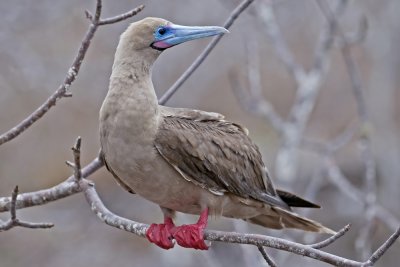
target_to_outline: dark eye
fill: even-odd
[[[164,35],[166,33],[166,29],[164,28],[160,28],[159,27],[158,32],[160,35]]]

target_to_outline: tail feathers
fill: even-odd
[[[259,215],[255,217],[247,219],[245,220],[252,223],[266,227],[274,229],[291,228],[298,229],[306,231],[314,232],[331,234],[332,235],[336,234],[336,232],[330,229],[315,221],[308,219],[297,214],[293,212],[282,209],[278,207],[273,207],[272,210],[275,214],[264,215]]]
[[[294,194],[283,190],[277,189],[276,191],[280,198],[287,204],[291,207],[295,207],[312,208],[320,208],[320,206],[316,204],[302,198]]]

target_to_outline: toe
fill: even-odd
[[[202,250],[208,250],[208,247],[204,240],[203,235],[203,229],[198,227],[196,227],[193,225],[182,225],[184,226],[177,227],[173,229],[172,234],[177,243],[182,247],[191,248]]]
[[[146,232],[146,236],[149,241],[164,249],[169,249],[174,247],[174,244],[172,240],[172,236],[170,232],[169,231],[169,227],[168,227],[164,224],[152,224]]]

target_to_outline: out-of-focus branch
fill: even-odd
[[[247,56],[248,54],[247,66],[248,86],[242,86],[237,74],[232,71],[229,74],[229,79],[231,86],[233,92],[240,103],[247,111],[263,118],[270,122],[276,131],[281,132],[284,126],[284,121],[276,111],[271,103],[265,99],[265,98],[262,94],[262,87],[260,73],[260,67],[257,42],[250,39],[247,45]],[[244,89],[248,87],[248,91]]]
[[[273,1],[262,1],[258,9],[259,11],[259,17],[264,24],[277,52],[283,63],[295,80],[297,84],[297,89],[296,96],[287,121],[280,121],[275,119],[274,110],[272,106],[267,102],[263,101],[266,112],[264,112],[276,130],[282,134],[282,144],[278,152],[276,162],[276,173],[278,178],[282,181],[288,182],[294,179],[297,168],[298,150],[301,144],[304,132],[311,113],[315,105],[317,96],[320,90],[322,81],[326,74],[329,61],[329,53],[333,46],[337,29],[337,20],[329,20],[323,28],[314,56],[314,62],[310,71],[305,72],[302,66],[296,63],[286,43],[283,38],[279,27],[276,21],[273,9]],[[347,6],[349,0],[339,0],[333,15],[339,16],[343,13]]]
[[[346,128],[346,129],[333,139],[329,141],[320,141],[310,140],[306,138],[303,138],[301,145],[303,149],[312,151],[318,154],[323,155],[331,155],[344,146],[349,143],[356,134],[356,133],[360,132],[360,125],[356,122],[351,122]]]
[[[289,115],[289,119],[286,126],[284,127],[282,145],[278,152],[276,162],[276,169],[277,177],[283,181],[293,181],[297,170],[298,154],[298,150],[306,127],[312,111],[315,105],[318,94],[321,88],[321,84],[326,74],[329,61],[329,53],[333,45],[334,37],[337,27],[337,20],[327,22],[323,28],[320,38],[317,44],[314,56],[314,62],[312,68],[303,79],[299,81],[295,99]],[[335,16],[340,16],[347,6],[348,0],[339,0],[334,12]]]
[[[315,52],[313,65],[310,71],[305,73],[302,67],[298,65],[283,38],[275,18],[273,8],[273,1],[265,0],[259,8],[259,16],[263,23],[280,59],[293,77],[298,86],[294,103],[292,107],[288,121],[281,120],[279,124],[274,122],[274,110],[272,105],[267,102],[267,116],[273,127],[282,135],[282,144],[276,160],[276,170],[278,178],[284,181],[290,181],[296,170],[297,151],[300,146],[313,151],[325,159],[325,166],[320,172],[327,172],[331,182],[336,185],[338,189],[365,207],[366,222],[357,241],[362,249],[363,257],[371,254],[370,243],[372,230],[376,225],[376,217],[394,231],[400,226],[399,220],[383,207],[376,203],[376,168],[371,144],[369,128],[369,120],[362,82],[357,65],[351,53],[351,46],[365,38],[368,24],[365,17],[361,18],[358,31],[352,35],[345,35],[340,28],[339,17],[347,7],[349,0],[339,0],[334,12],[324,0],[315,0],[327,19]],[[303,133],[321,87],[321,82],[326,74],[329,63],[329,52],[335,44],[339,44],[351,82],[353,93],[357,102],[358,115],[360,122],[352,122],[338,137],[328,142],[316,142],[303,138]],[[340,170],[333,157],[335,152],[353,140],[356,134],[360,134],[359,140],[362,160],[365,168],[365,193],[353,186]],[[262,98],[260,92],[254,100],[250,94],[246,94],[244,90],[238,90],[239,84],[236,77],[232,76],[233,88],[243,106],[253,113]],[[249,85],[256,88],[256,91],[260,91],[256,82]],[[312,189],[316,191],[322,183]],[[251,87],[248,91],[254,92]],[[316,244],[317,248],[321,244]]]
[[[0,232],[9,230],[14,227],[21,227],[35,229],[45,229],[50,228],[54,226],[54,224],[50,223],[36,223],[24,221],[22,221],[17,218],[16,209],[16,203],[18,195],[18,186],[16,186],[12,193],[10,205],[9,209],[10,211],[10,215],[11,215],[9,220],[3,223],[0,222]]]
[[[365,173],[364,172],[365,193],[366,197],[362,198],[365,206],[366,222],[359,235],[356,241],[356,246],[361,252],[363,256],[369,255],[372,247],[371,243],[369,242],[371,233],[374,226],[375,209],[377,185],[376,178],[376,164],[373,155],[370,133],[369,129],[371,124],[367,110],[362,80],[360,76],[360,72],[351,52],[351,47],[354,40],[349,40],[342,30],[339,24],[338,29],[339,36],[342,43],[342,47],[341,49],[347,72],[351,82],[351,87],[357,106],[358,116],[362,126],[362,130],[359,140],[359,147],[361,154],[361,158],[364,165]],[[337,19],[325,1],[319,0],[319,6],[326,19],[331,21]],[[359,34],[363,39],[366,35],[367,25],[366,18],[362,17],[360,20],[360,25]]]
[[[282,62],[287,69],[290,74],[294,77],[296,82],[298,83],[304,78],[306,74],[302,66],[295,61],[294,57],[289,49],[287,44],[283,37],[283,36],[276,20],[275,15],[273,10],[275,1],[268,1],[268,0],[261,4],[258,10],[259,14],[259,18],[265,27],[275,49]]]
[[[102,0],[97,0],[96,7],[95,16],[93,16],[86,10],[86,16],[90,19],[91,23],[81,43],[81,45],[75,58],[65,77],[63,83],[58,88],[43,104],[27,117],[11,129],[0,135],[0,145],[12,140],[26,130],[33,124],[45,115],[56,104],[59,99],[72,96],[69,90],[71,84],[75,81],[92,39],[99,26],[107,24],[115,23],[133,16],[143,10],[144,6],[142,5],[129,12],[116,17],[104,20],[100,19],[102,7]]]
[[[366,198],[365,194],[349,182],[347,178],[342,172],[335,161],[330,157],[325,157],[325,166],[327,170],[328,177],[329,177],[332,184],[336,186],[339,190],[350,198],[357,203],[365,205]],[[375,212],[375,216],[383,222],[393,231],[400,226],[400,221],[396,218],[388,211],[383,207],[376,203],[374,203],[372,207]]]
[[[159,100],[159,104],[164,105],[171,97],[182,85],[194,72],[202,63],[218,43],[222,37],[222,35],[220,35],[213,38],[213,39],[191,65],[185,71],[176,81],[164,94]],[[228,29],[232,26],[234,22],[240,15],[254,0],[243,0],[232,12],[226,21],[223,26],[224,28]]]

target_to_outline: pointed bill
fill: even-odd
[[[155,40],[152,44],[153,48],[165,49],[185,42],[201,38],[228,33],[229,31],[223,27],[215,26],[186,26],[176,25],[171,23],[161,28],[155,33]]]

